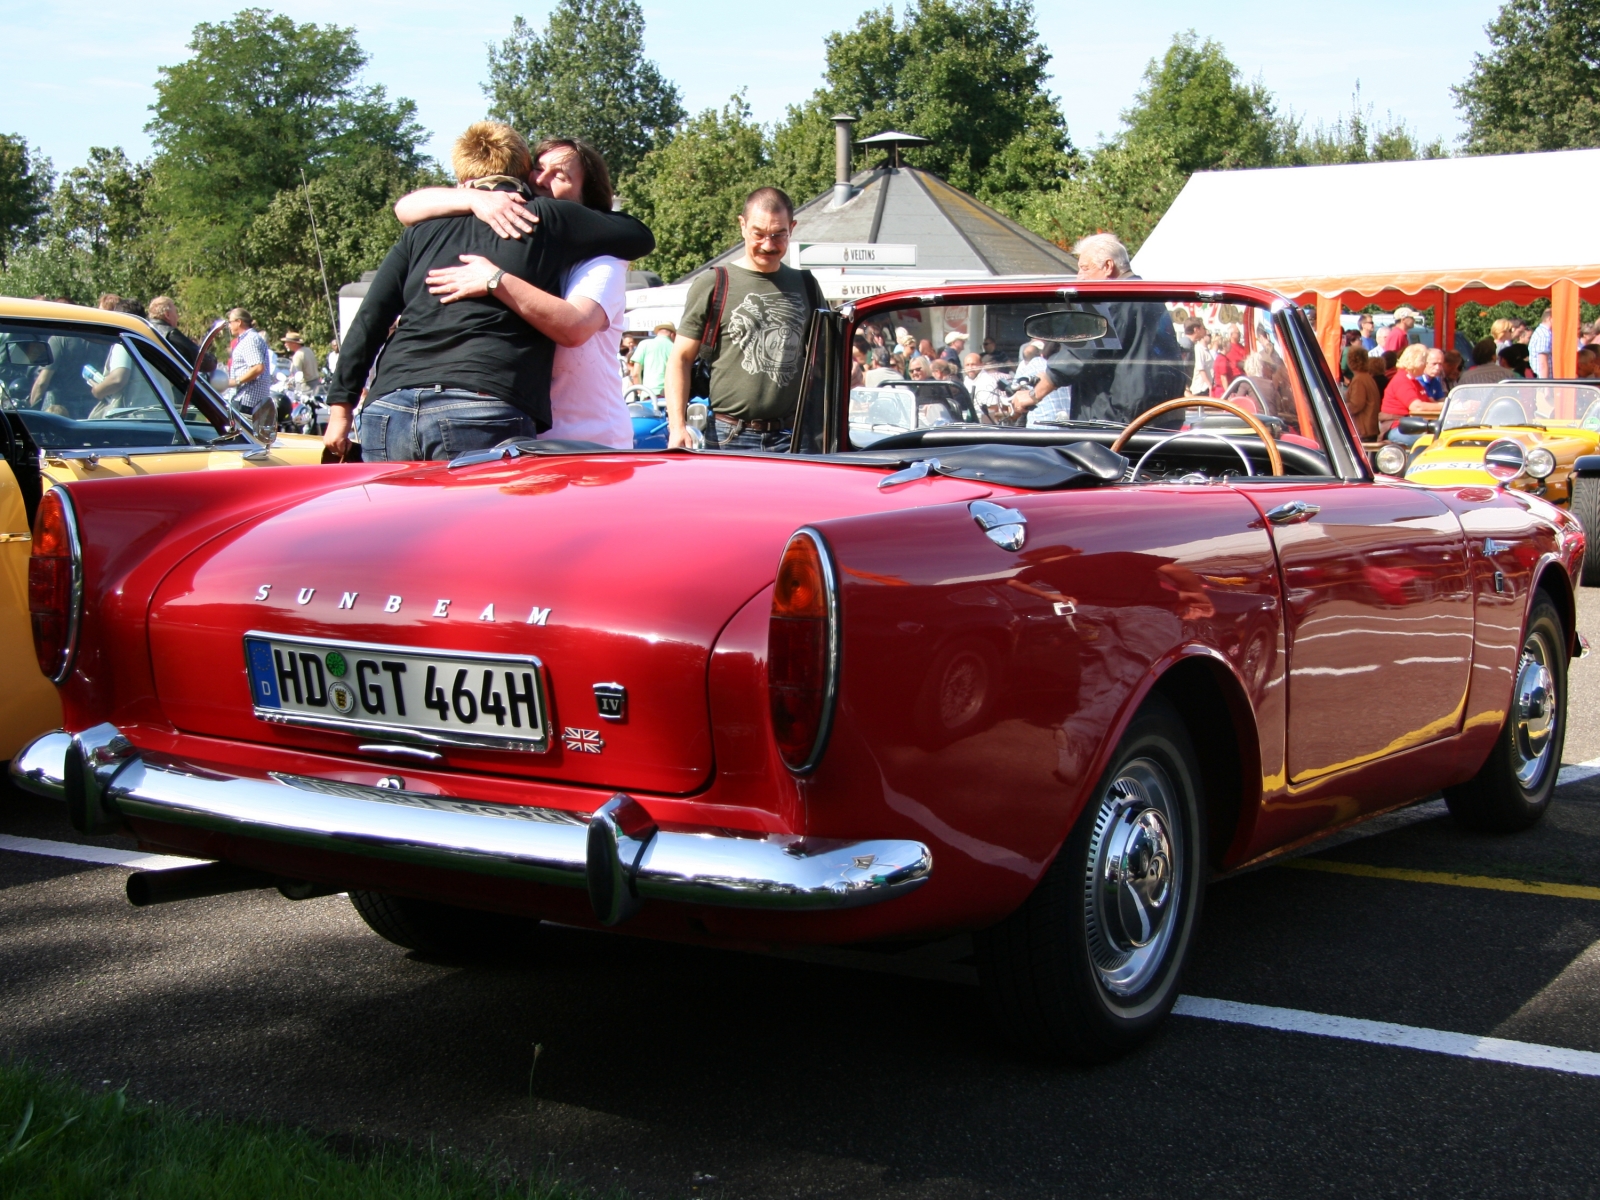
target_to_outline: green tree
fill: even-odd
[[[31,151],[25,139],[17,135],[0,135],[0,269],[5,269],[13,248],[31,242],[39,220],[47,210],[51,187],[52,167],[50,161]]]
[[[862,14],[852,31],[831,33],[826,40],[827,67],[824,84],[805,105],[793,109],[773,137],[774,162],[799,198],[808,198],[833,181],[832,114],[843,111],[859,116],[858,136],[896,128],[932,139],[930,145],[906,152],[906,162],[934,172],[992,204],[1009,209],[1017,203],[1019,182],[1046,189],[1065,179],[1074,165],[1065,122],[1045,86],[1051,56],[1039,40],[1030,0],[915,0],[898,21],[891,6]]]
[[[313,345],[327,346],[333,337],[307,202],[309,197],[331,290],[376,268],[403,232],[392,211],[394,202],[408,190],[430,181],[404,169],[389,155],[374,153],[334,163],[303,190],[297,187],[281,191],[249,227],[245,237],[239,299],[274,340],[287,328],[302,330]],[[430,182],[446,183],[442,176]]]
[[[627,183],[628,208],[651,228],[657,239],[657,251],[637,265],[671,279],[685,275],[738,240],[737,219],[745,196],[756,187],[774,182],[765,132],[754,120],[742,94],[735,94],[720,111],[708,108],[682,125],[669,143],[648,153]]]
[[[302,23],[253,7],[221,23],[196,25],[186,62],[161,69],[148,130],[156,143],[152,205],[166,227],[161,247],[164,264],[185,281],[185,293],[207,308],[229,303],[230,276],[240,268],[245,231],[257,214],[265,212],[279,192],[298,185],[302,168],[313,178],[342,158],[380,152],[403,170],[415,171],[422,163],[419,147],[426,133],[416,122],[411,100],[390,101],[382,87],[361,85],[360,74],[367,61],[352,28]]]
[[[49,196],[47,213],[38,223],[38,241],[15,254],[0,286],[8,294],[61,296],[80,303],[92,303],[97,295],[110,291],[144,300],[171,287],[173,280],[158,262],[157,241],[149,206],[151,172],[149,164],[131,162],[121,148],[92,147],[86,165],[65,171]]]
[[[1491,48],[1487,55],[1476,55],[1469,78],[1453,92],[1467,123],[1464,147],[1472,155],[1600,147],[1600,6],[1593,0],[1507,0],[1486,30]]]
[[[1121,115],[1128,128],[1124,140],[1156,142],[1170,149],[1176,168],[1186,174],[1201,170],[1269,166],[1277,159],[1279,123],[1271,93],[1259,82],[1246,84],[1220,44],[1209,38],[1201,43],[1193,30],[1175,37],[1163,57],[1148,64],[1133,106]]]
[[[643,58],[644,17],[637,0],[558,0],[541,35],[520,16],[514,18],[511,35],[489,50],[489,82],[483,85],[492,118],[509,123],[535,142],[547,136],[580,137],[598,147],[616,178],[631,174],[645,154],[666,139],[685,115],[676,86],[663,77],[656,64]]]
[[[1446,152],[1441,139],[1425,143],[1404,121],[1389,113],[1383,122],[1375,121],[1373,105],[1362,105],[1359,79],[1355,86],[1349,116],[1341,115],[1330,124],[1320,122],[1308,132],[1299,120],[1291,115],[1279,121],[1279,165],[1324,165],[1424,159],[1444,157]]]
[[[1061,247],[1070,248],[1077,239],[1101,231],[1113,232],[1135,253],[1185,185],[1188,175],[1178,168],[1174,153],[1159,140],[1127,138],[1099,148],[1082,170],[1060,188],[1030,196],[1018,219]]]

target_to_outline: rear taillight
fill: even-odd
[[[791,770],[801,774],[813,768],[824,750],[831,721],[839,664],[838,600],[831,560],[820,534],[804,528],[792,536],[785,549],[776,580],[769,628],[768,675],[772,725],[781,756]]]
[[[64,679],[72,666],[82,600],[82,570],[75,515],[65,490],[55,487],[43,497],[36,516],[29,567],[29,608],[39,669],[55,683]]]

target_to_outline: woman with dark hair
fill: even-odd
[[[624,401],[617,357],[624,329],[627,263],[609,256],[582,260],[567,271],[559,297],[498,270],[493,262],[478,255],[462,255],[462,266],[433,269],[428,276],[429,290],[444,303],[487,295],[491,292],[526,321],[556,343],[550,389],[552,425],[540,437],[594,442],[626,449],[633,445],[632,422]],[[610,212],[615,205],[609,169],[596,149],[578,138],[547,138],[534,148],[528,182],[534,194]],[[534,227],[522,198],[516,193],[450,189],[423,189],[399,200],[394,211],[404,225],[439,216],[475,215],[504,236],[517,238]]]

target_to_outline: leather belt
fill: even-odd
[[[727,424],[741,426],[743,430],[758,432],[781,432],[786,426],[784,422],[773,420],[748,420],[731,417],[720,413],[715,413],[716,419]]]

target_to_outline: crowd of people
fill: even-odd
[[[1403,434],[1397,426],[1405,416],[1433,417],[1441,413],[1450,392],[1458,385],[1490,384],[1509,379],[1547,379],[1553,377],[1552,317],[1549,309],[1534,328],[1514,317],[1494,320],[1489,335],[1473,344],[1471,365],[1466,364],[1461,353],[1423,344],[1415,312],[1404,306],[1396,311],[1393,323],[1379,336],[1372,315],[1361,315],[1357,328],[1344,332],[1340,366],[1346,401],[1364,441],[1392,440],[1410,446],[1419,435]],[[1575,377],[1600,381],[1600,323],[1580,327]]]

